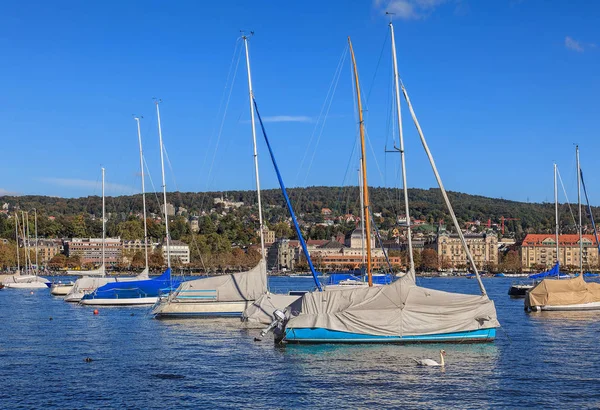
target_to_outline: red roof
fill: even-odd
[[[542,243],[546,240],[550,241],[555,242],[555,235],[551,234],[527,234],[523,242],[522,246],[547,246],[549,245]],[[579,239],[579,234],[563,234],[559,236],[559,245],[567,246],[568,245],[578,245]],[[597,245],[597,243],[594,235],[587,234],[582,237],[589,240],[593,243],[591,244]]]

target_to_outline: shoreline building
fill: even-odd
[[[325,240],[307,240],[307,248],[316,269],[321,271],[332,270],[344,270],[361,268],[363,264],[362,235],[358,229],[349,234],[344,238]],[[268,269],[277,271],[284,270],[293,270],[300,261],[305,259],[298,240],[278,239],[269,247],[267,255],[267,263]],[[387,268],[387,262],[382,249],[373,247],[371,260],[373,269]],[[388,256],[391,265],[396,268],[401,265],[401,258],[397,256]]]
[[[63,252],[64,251],[63,242],[61,239],[38,239],[37,246],[38,244],[38,250],[39,262],[45,266],[54,256]]]
[[[81,264],[93,264],[99,266],[102,264],[102,238],[72,238],[64,242],[64,252],[67,257],[75,256],[79,256]],[[105,238],[105,257],[104,261],[106,266],[113,266],[119,264],[121,261],[123,247],[120,237],[115,238]]]
[[[539,265],[542,265],[548,268],[552,267],[557,259],[555,234],[528,234],[523,241],[521,247],[521,255],[522,269],[532,271]],[[563,234],[559,236],[559,251],[558,258],[562,266],[571,266],[578,267],[580,262],[580,256],[579,234]],[[598,263],[599,259],[598,246],[594,235],[587,234],[582,236],[583,254],[583,266],[585,270],[598,269]]]
[[[463,247],[458,234],[449,232],[441,227],[435,241],[425,247],[434,249],[437,253],[441,267],[448,268],[466,268],[470,267],[470,263],[467,257],[466,251]],[[490,230],[482,233],[463,233],[464,237],[470,252],[478,269],[485,269],[487,264],[498,264],[498,239],[496,233]]]
[[[190,253],[189,246],[183,242],[179,240],[170,240],[169,249],[172,263],[178,261],[182,264],[190,264]],[[164,242],[160,245],[162,250],[164,259],[166,265],[167,255],[167,249],[166,242]]]

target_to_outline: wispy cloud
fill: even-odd
[[[2,188],[0,188],[0,196],[18,196],[21,194],[14,192],[10,191]]]
[[[568,49],[581,53],[585,51],[583,45],[578,41],[569,36],[566,36],[565,41],[565,47]]]
[[[94,190],[97,190],[101,188],[101,182],[93,180],[74,179],[68,178],[57,178],[49,177],[47,178],[41,178],[40,180],[47,183],[64,187],[86,189],[92,194]],[[105,191],[108,192],[121,194],[126,193],[132,193],[137,192],[135,188],[125,185],[113,183],[105,183]]]
[[[311,117],[305,116],[296,116],[284,115],[281,115],[277,116],[272,116],[262,117],[263,122],[312,122],[312,121]]]
[[[397,17],[406,20],[416,20],[426,18],[439,6],[454,0],[374,0],[373,3],[374,7],[384,13],[388,12],[393,14]]]

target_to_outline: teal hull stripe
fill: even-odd
[[[175,298],[180,299],[205,299],[216,300],[216,296],[204,296],[200,295],[194,296],[183,296],[179,295]]]
[[[180,290],[179,293],[188,292],[208,292],[215,293],[218,291],[214,290],[210,290],[194,289],[190,289],[186,290]]]
[[[481,341],[493,341],[495,337],[496,332],[495,328],[461,332],[428,335],[396,336],[380,336],[337,331],[330,330],[322,328],[302,328],[294,329],[286,328],[284,341],[295,343],[409,343],[432,342],[456,342]]]

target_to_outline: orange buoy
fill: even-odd
[[[96,308],[93,312],[94,315],[98,315],[99,313],[99,312]]]

